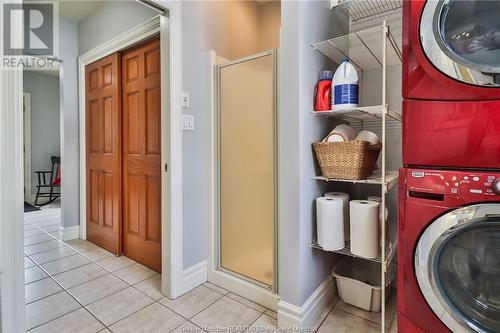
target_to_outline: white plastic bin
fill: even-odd
[[[377,312],[381,312],[381,265],[378,263],[349,257],[345,257],[332,269],[332,275],[336,278],[337,286],[340,298],[346,303],[353,305],[368,311]],[[386,288],[386,302],[391,288]]]

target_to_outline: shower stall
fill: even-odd
[[[277,289],[277,140],[277,50],[272,50],[239,59],[225,62],[215,66],[215,193],[214,264],[216,270],[275,294]]]

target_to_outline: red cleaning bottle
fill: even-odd
[[[332,71],[323,71],[320,73],[320,77],[315,90],[315,98],[314,107],[315,111],[327,111],[331,110],[331,92],[333,73]]]

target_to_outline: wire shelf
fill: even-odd
[[[401,122],[401,114],[395,110],[388,106],[387,109],[382,105],[378,105],[376,106],[358,107],[354,109],[350,110],[342,110],[320,111],[314,111],[310,112],[315,116],[332,117],[342,120],[347,121],[351,121],[355,120],[359,121],[382,120],[382,115],[385,109],[387,110],[386,112],[387,120],[392,120],[396,121]]]
[[[340,8],[347,11],[352,21],[355,21],[359,20],[376,15],[396,10],[403,6],[403,0],[332,0],[331,5],[332,9],[336,8]]]
[[[348,58],[351,63],[360,71],[370,70],[382,68],[383,60],[383,47],[382,38],[384,38],[384,25],[378,25],[378,26],[323,41],[313,43],[312,47],[320,52],[329,58],[337,64],[340,64],[343,59]],[[401,44],[401,38],[395,38],[388,29],[388,36],[389,41],[388,45],[393,46],[387,48],[387,66],[391,66],[400,65],[402,61]]]
[[[381,171],[375,171],[373,175],[361,180],[338,179],[336,178],[328,178],[321,176],[315,176],[311,178],[314,180],[324,181],[331,182],[343,182],[352,183],[371,184],[382,185]],[[399,176],[398,171],[386,171],[386,180],[385,184],[386,190],[389,190],[398,184]]]
[[[344,255],[358,258],[378,263],[382,263],[382,259],[380,255],[374,258],[370,258],[360,257],[352,253],[350,247],[350,242],[346,241],[345,247],[339,250],[329,251],[327,252],[331,252]],[[386,245],[386,252],[385,250],[386,256],[385,261],[383,262],[386,267],[389,267],[396,252],[397,246],[397,241],[393,243],[388,242]],[[311,248],[313,248],[325,251],[318,243],[316,238],[311,245]]]

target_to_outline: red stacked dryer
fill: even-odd
[[[403,163],[405,167],[401,171],[400,196],[398,283],[398,332],[500,332],[500,270],[491,267],[500,265],[491,255],[500,256],[500,19],[500,1],[451,0],[415,1],[404,1],[403,16]]]

